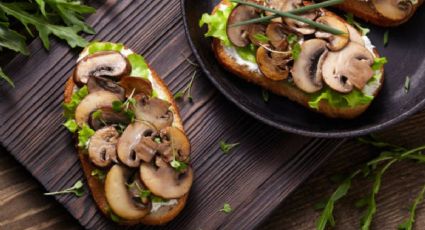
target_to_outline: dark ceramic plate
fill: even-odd
[[[187,36],[194,53],[205,73],[213,83],[227,98],[244,111],[265,123],[285,131],[308,136],[321,137],[349,137],[363,135],[380,130],[401,121],[424,107],[425,103],[425,34],[423,30],[425,22],[425,7],[420,8],[414,17],[407,23],[399,27],[390,29],[389,43],[387,47],[383,48],[383,35],[386,29],[368,25],[371,30],[369,37],[382,55],[387,57],[389,62],[385,67],[385,82],[381,91],[367,111],[359,117],[351,121],[343,120],[329,119],[319,114],[312,112],[301,106],[283,97],[271,95],[268,104],[263,101],[260,87],[247,83],[223,69],[216,60],[211,49],[211,40],[204,37],[207,28],[200,28],[198,24],[202,14],[206,12],[211,12],[214,6],[221,1],[215,0],[181,0],[183,14]],[[411,79],[410,88],[406,94],[404,87],[407,75]]]

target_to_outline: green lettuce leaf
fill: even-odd
[[[78,129],[78,125],[75,120],[76,119],[70,119],[72,118],[68,119],[63,125],[72,133],[75,133]]]
[[[87,148],[90,137],[94,135],[95,133],[96,132],[92,129],[86,124],[84,124],[78,132],[78,146],[82,148]]]
[[[237,4],[233,3],[231,6],[220,8],[213,14],[204,13],[201,18],[199,22],[199,26],[201,27],[208,24],[208,31],[205,35],[205,37],[213,37],[219,39],[226,46],[233,46],[228,38],[226,29],[227,27],[227,21],[230,14],[233,9]],[[241,58],[247,61],[251,62],[256,63],[256,59],[255,55],[256,53],[256,49],[254,45],[250,45],[244,48],[234,47]]]
[[[101,51],[115,51],[119,52],[123,50],[124,49],[124,45],[121,43],[102,42],[92,42],[86,47],[88,51],[89,54],[92,54]]]
[[[65,103],[63,104],[64,112],[64,117],[68,119],[73,119],[75,115],[75,110],[83,98],[89,94],[87,86],[84,86],[81,88],[72,95],[71,100],[69,103]]]
[[[315,109],[319,109],[319,105],[321,100],[327,100],[329,104],[333,106],[338,108],[345,107],[353,107],[370,103],[375,97],[363,94],[360,90],[354,90],[347,94],[342,94],[335,91],[329,88],[325,89],[312,95],[309,102],[310,107]]]

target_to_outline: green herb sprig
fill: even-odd
[[[376,196],[379,192],[381,186],[383,174],[394,164],[403,160],[412,160],[421,163],[425,163],[425,155],[423,155],[421,151],[425,150],[425,146],[421,146],[417,148],[409,150],[400,146],[390,144],[378,141],[372,137],[370,138],[359,138],[360,142],[382,149],[380,155],[366,163],[364,166],[350,174],[338,187],[327,201],[318,220],[317,219],[316,228],[318,230],[324,230],[328,225],[335,226],[335,221],[333,215],[334,206],[336,202],[347,194],[351,186],[351,181],[359,175],[368,176],[372,173],[374,169],[378,169],[374,176],[374,181],[370,195],[363,199],[359,200],[356,204],[357,207],[365,207],[366,209],[361,220],[361,229],[364,230],[370,229],[373,218],[377,210],[376,201]],[[417,204],[415,204],[421,202],[423,195],[421,192],[415,202],[410,211],[411,215],[410,219],[414,219],[415,211]],[[405,226],[410,226],[412,222],[408,220]],[[380,164],[384,165],[379,168]]]
[[[305,23],[311,26],[319,29],[323,31],[331,33],[336,35],[340,35],[345,34],[344,32],[329,26],[311,20],[297,15],[291,12],[284,12],[277,10],[264,6],[256,4],[251,2],[247,2],[242,0],[231,0],[231,2],[233,2],[241,4],[246,5],[266,11],[271,12],[277,15],[282,17],[286,17],[292,19]],[[311,10],[311,6],[306,6],[304,7],[300,7],[296,13],[303,12],[307,12],[305,11]],[[270,20],[265,17],[261,18],[259,18],[263,21],[267,21]],[[308,10],[304,11],[305,7],[309,7]],[[236,26],[239,24],[233,24],[235,25],[230,25],[232,26]],[[245,22],[240,22],[243,23]]]
[[[84,189],[83,185],[84,185],[82,181],[80,180],[78,180],[73,186],[67,189],[61,191],[45,193],[43,194],[47,196],[52,195],[67,194],[71,193],[77,196],[78,197],[80,197],[84,195]]]
[[[425,185],[424,185],[418,195],[415,199],[412,205],[409,209],[409,214],[410,212],[409,218],[404,222],[398,226],[398,229],[401,230],[411,230],[413,229],[413,225],[415,221],[416,211],[418,205],[424,200],[425,192]]]
[[[228,203],[224,203],[223,208],[222,207],[219,211],[227,214],[228,213],[232,212],[233,209],[232,208],[230,204]]]
[[[187,86],[182,90],[177,92],[178,93],[174,94],[174,99],[176,100],[181,99],[187,95],[187,99],[188,97],[189,101],[193,101],[192,92],[192,88],[195,77],[196,79],[197,71],[194,71],[191,77],[191,79]]]
[[[124,112],[124,113],[129,119],[132,124],[135,120],[135,113],[130,106],[136,106],[136,102],[137,103],[135,98],[133,98],[135,91],[135,89],[133,89],[131,94],[129,96],[126,101],[122,102],[123,101],[113,101],[112,104],[112,109],[116,112]]]
[[[230,153],[231,150],[239,145],[241,143],[227,143],[224,141],[220,141],[220,143],[219,143],[221,151],[225,154],[226,154]]]

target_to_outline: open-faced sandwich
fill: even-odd
[[[332,1],[316,4],[298,0],[265,0],[235,1],[236,3],[225,0],[216,6],[212,13],[203,15],[200,22],[200,26],[207,24],[208,28],[207,37],[213,37],[212,48],[220,64],[229,71],[242,78],[278,95],[284,96],[302,105],[329,117],[350,119],[358,116],[364,112],[378,93],[383,83],[383,65],[387,60],[379,57],[377,51],[366,36],[364,36],[354,27],[335,14],[321,7],[342,1]]]
[[[383,26],[387,27],[396,26],[406,22],[411,18],[419,7],[425,0],[346,0],[337,6],[339,8],[345,11],[352,13],[356,16],[361,18],[364,20],[379,26]]]
[[[143,57],[133,52],[121,44],[101,42],[94,42],[84,49],[79,58],[73,74],[66,83],[64,104],[66,121],[65,126],[76,135],[78,154],[93,197],[99,208],[104,214],[120,224],[137,224],[158,225],[171,221],[184,208],[193,179],[193,172],[189,164],[190,154],[190,143],[183,130],[182,122],[170,91],[158,75],[148,66]]]

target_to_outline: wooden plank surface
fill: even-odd
[[[321,164],[343,140],[314,139],[288,134],[266,126],[243,113],[217,92],[203,75],[199,74],[194,84],[193,91],[194,103],[185,101],[179,103],[187,132],[192,143],[192,161],[195,172],[195,182],[186,208],[178,218],[163,228],[174,229],[184,226],[190,229],[232,229],[236,227],[246,229],[254,228],[282,202],[284,198]],[[17,56],[6,67],[6,71],[14,75],[16,90],[4,86],[0,88],[0,141],[7,151],[15,157],[49,191],[59,190],[69,187],[83,176],[73,145],[71,136],[62,125],[63,121],[61,103],[63,99],[63,85],[73,69],[78,51],[71,51],[61,42],[53,42],[49,53],[42,48],[39,39],[30,44],[31,58]],[[196,68],[184,59],[193,58],[184,34],[179,4],[177,0],[165,1],[114,1],[110,0],[101,5],[96,14],[88,18],[88,22],[96,29],[97,35],[88,39],[118,42],[122,42],[137,52],[143,54],[155,70],[163,77],[174,93],[186,86]],[[70,195],[58,196],[58,201],[85,227],[91,229],[113,229],[117,226],[99,214],[89,194],[79,198]],[[222,154],[217,146],[220,140],[232,142],[240,142],[240,146],[228,155]],[[218,211],[226,201],[231,203],[235,211],[226,215]]]

